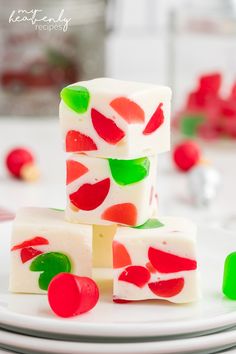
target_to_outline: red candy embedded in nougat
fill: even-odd
[[[112,248],[113,246],[113,267],[114,269],[124,267],[132,264],[132,262],[129,254],[125,246],[119,242],[117,241],[113,241]]]
[[[127,123],[132,124],[139,123],[143,123],[145,119],[145,115],[143,109],[136,103],[125,97],[118,97],[110,102],[110,105]]]
[[[66,176],[66,184],[68,184],[72,182],[77,179],[83,175],[87,172],[88,172],[88,168],[81,163],[73,160],[67,160],[66,165],[67,169]]]
[[[116,204],[109,207],[104,211],[102,215],[101,214],[102,219],[110,221],[121,224],[129,225],[130,226],[134,226],[136,225],[137,215],[137,210],[134,204],[130,203],[122,203],[120,204]]]
[[[83,134],[78,131],[72,130],[71,130],[67,132],[66,139],[66,150],[67,152],[86,151],[90,151],[97,150],[97,147],[94,141],[88,136]]]
[[[105,179],[100,181],[96,183],[92,184],[87,183],[81,186],[77,191],[73,193],[69,196],[71,203],[79,209],[83,210],[87,210],[87,211],[96,209],[99,205],[101,205],[107,196],[110,188],[110,180],[111,179],[107,178]]]
[[[178,256],[158,249],[151,247],[150,247],[148,251],[148,257],[151,263],[156,270],[161,273],[173,273],[183,271],[195,270],[197,267],[197,263],[196,261],[191,259]]]
[[[119,128],[112,119],[106,117],[98,111],[92,107],[91,114],[92,121],[94,128],[99,136],[108,143],[114,145],[118,143],[125,135],[124,131]]]
[[[156,295],[161,297],[165,297],[167,298],[172,297],[180,293],[182,290],[184,286],[184,278],[180,277],[182,278],[171,279],[169,280],[165,280],[149,283],[148,285],[150,290]]]
[[[99,291],[97,286],[95,282],[91,279],[87,277],[81,277],[68,273],[60,273],[53,278],[50,283],[48,289],[48,298],[49,304],[54,313],[59,316],[65,318],[75,316],[86,312],[90,310],[97,304],[99,297]]]
[[[142,288],[143,287],[147,284],[150,279],[150,272],[145,267],[141,266],[129,266],[121,273],[118,279],[118,280],[134,284],[135,285],[138,287]]]
[[[37,236],[33,238],[25,241],[12,247],[11,250],[12,251],[13,251],[28,247],[33,246],[45,245],[49,244],[48,240],[46,238],[39,236]]]
[[[143,131],[144,136],[145,135],[148,135],[154,132],[163,124],[164,120],[164,116],[162,108],[163,103],[160,103],[156,110],[150,119],[145,128]]]
[[[35,249],[31,247],[26,247],[28,248],[22,248],[20,254],[21,259],[22,263],[24,263],[31,259],[32,259],[40,254],[44,253],[43,252],[39,250]]]

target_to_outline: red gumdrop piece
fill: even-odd
[[[157,249],[152,247],[150,247],[148,251],[148,257],[151,263],[156,270],[161,273],[171,273],[183,271],[195,270],[197,267],[197,262],[194,260],[187,258],[182,257],[166,252]]]
[[[129,254],[125,246],[119,242],[117,241],[113,241],[112,248],[113,246],[113,268],[119,268],[127,266],[131,264],[132,264],[132,262]]]
[[[97,304],[99,297],[99,292],[98,288],[96,284],[91,278],[85,277],[81,277],[68,273],[60,273],[53,278],[50,283],[48,289],[48,298],[49,304],[54,313],[59,316],[65,318],[75,316],[86,312],[90,310]]]
[[[184,142],[179,144],[174,148],[173,155],[173,160],[178,169],[185,172],[189,171],[190,169],[198,163],[201,155],[200,149],[197,144],[191,141],[186,141]]]
[[[166,280],[150,283],[148,285],[150,289],[154,294],[158,296],[167,298],[172,297],[180,293],[182,290],[184,286],[184,278],[178,278],[174,279]]]
[[[156,110],[150,119],[145,128],[143,131],[144,136],[145,135],[148,135],[154,132],[163,124],[164,120],[164,114],[162,108],[163,103],[160,103]]]
[[[107,178],[94,184],[91,184],[87,183],[81,186],[77,191],[73,193],[69,196],[71,203],[77,207],[78,209],[85,210],[87,211],[96,209],[99,205],[101,205],[107,196],[110,188],[110,180],[111,179]]]
[[[17,148],[13,150],[12,150],[7,154],[6,161],[6,165],[10,173],[14,176],[18,178],[22,177],[21,176],[21,170],[24,165],[33,163],[34,161],[34,157],[30,151],[24,148]]]
[[[83,134],[78,131],[73,130],[69,130],[66,136],[66,152],[73,152],[88,151],[97,150],[97,147],[94,141],[88,136]]]
[[[134,226],[136,225],[137,215],[137,210],[134,204],[130,203],[120,203],[122,204],[117,204],[110,207],[105,210],[102,215],[102,219],[110,221],[121,224],[129,225],[130,226]]]
[[[132,302],[132,300],[127,300],[118,298],[114,296],[113,299],[113,301],[114,303],[123,304]]]
[[[27,247],[29,248],[22,248],[20,254],[21,259],[22,263],[24,263],[31,259],[32,259],[38,255],[43,253],[42,251],[35,249],[31,247]]]
[[[11,251],[13,251],[24,248],[32,246],[46,245],[49,244],[48,240],[46,238],[39,236],[37,236],[29,240],[27,240],[21,243],[16,245],[11,248]]]
[[[91,109],[91,115],[92,121],[94,128],[99,136],[108,143],[114,145],[118,143],[125,135],[125,132],[118,127],[113,120],[106,117],[95,109]]]
[[[213,74],[205,75],[201,76],[199,80],[199,91],[210,94],[217,94],[219,90],[221,85],[222,77],[220,73],[211,73]]]
[[[141,266],[129,266],[121,273],[118,279],[118,280],[134,284],[135,285],[140,288],[141,288],[147,284],[150,279],[150,272],[145,267]]]
[[[118,97],[110,102],[110,106],[128,123],[130,124],[135,123],[143,123],[145,119],[145,117],[143,109],[136,103],[125,97]]]
[[[79,178],[87,172],[88,172],[88,168],[81,163],[73,160],[67,160],[66,165],[67,169],[66,178],[66,184],[68,184]]]

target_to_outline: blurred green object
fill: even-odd
[[[236,252],[233,252],[227,256],[225,261],[224,268],[223,285],[222,290],[225,296],[229,298],[229,299],[236,300]]]
[[[181,132],[185,135],[191,137],[196,136],[198,127],[205,121],[205,119],[204,115],[194,114],[186,114],[181,118],[180,127]]]

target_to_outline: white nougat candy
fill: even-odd
[[[93,79],[95,80],[79,82],[64,88],[61,93],[61,100],[59,113],[65,148],[66,152],[74,152],[79,153],[84,152],[91,156],[117,158],[120,159],[130,159],[162,153],[169,150],[170,146],[170,109],[171,91],[168,87],[134,82],[129,82],[106,78]]]
[[[63,272],[70,272],[77,275],[90,277],[92,273],[92,226],[88,225],[79,225],[71,224],[65,221],[64,212],[58,210],[46,208],[30,208],[24,208],[19,210],[13,225],[11,244],[11,260],[10,283],[10,291],[21,293],[45,293],[52,278],[57,274]]]
[[[174,217],[160,217],[162,218],[150,220],[139,228],[118,227],[113,242],[114,285],[114,301],[127,300],[164,299],[174,303],[184,303],[196,301],[200,295],[199,278],[198,276],[196,254],[196,226],[190,221],[186,219]]]
[[[72,154],[67,161],[67,200],[66,217],[69,222],[100,225],[119,224],[134,226],[142,224],[151,217],[156,209],[156,195],[155,191],[156,181],[156,157],[152,156],[129,160],[110,159],[89,157],[81,154]]]

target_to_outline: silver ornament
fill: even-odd
[[[206,206],[210,204],[214,199],[217,193],[221,181],[221,177],[218,171],[213,167],[209,165],[200,164],[193,168],[188,174],[188,181],[189,187],[193,202],[198,206]]]

